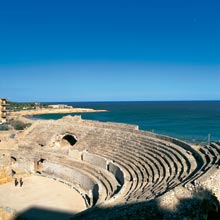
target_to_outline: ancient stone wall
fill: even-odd
[[[12,150],[1,151],[0,159],[2,179],[6,178],[6,166],[8,169],[9,173],[13,170],[18,175],[25,175],[26,172],[45,176],[56,179],[77,189],[87,200],[89,207],[98,204],[101,206],[109,205],[141,203],[155,199],[167,194],[178,187],[183,187],[187,190],[198,184],[202,184],[206,178],[212,176],[220,166],[220,143],[214,143],[210,146],[202,146],[197,150],[188,144],[178,139],[149,132],[139,131],[137,126],[113,123],[106,123],[89,121],[83,120],[79,117],[72,117],[68,117],[55,121],[34,122],[33,125],[22,133],[18,135],[16,147]],[[75,138],[74,142],[71,137]]]
[[[82,160],[94,165],[102,167],[104,169],[108,168],[107,167],[107,163],[106,159],[101,157],[94,154],[89,153],[87,152],[83,152],[82,156]]]

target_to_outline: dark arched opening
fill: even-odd
[[[75,143],[76,144],[77,141],[75,137],[71,135],[65,135],[62,139],[62,146],[66,146],[71,145],[72,147]]]
[[[42,163],[46,160],[41,158],[39,161],[38,159],[38,163]]]
[[[95,184],[92,190],[93,198],[93,204],[94,206],[97,202],[99,197],[99,188],[98,184]]]
[[[17,160],[15,157],[11,156],[11,163],[14,164],[18,161]]]
[[[11,158],[15,163],[17,160],[15,157],[11,156]]]
[[[41,173],[43,169],[43,164],[45,160],[45,159],[42,158],[40,159],[39,160],[34,162],[35,168],[36,173],[42,174]]]

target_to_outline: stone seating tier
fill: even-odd
[[[130,159],[130,155],[127,156],[129,156],[129,160],[126,156],[125,158],[125,155],[121,155],[119,151],[119,155],[118,153],[117,158],[115,154],[114,155],[114,160],[116,161],[118,157],[118,160],[120,160],[116,162],[118,163],[119,161],[123,162],[124,161],[126,165],[127,163],[128,165],[128,163]],[[145,179],[143,179],[143,176],[137,175],[137,171],[136,173],[134,169],[134,173],[133,176],[136,175],[137,176],[136,178],[139,182],[143,183],[141,184],[145,183],[145,186],[149,181],[145,176]],[[106,154],[106,150],[104,155],[102,154],[104,156],[112,157],[112,153],[111,150],[107,156]],[[139,184],[138,188],[139,190],[142,189],[142,185],[141,188]],[[133,161],[131,161],[130,164],[132,164],[135,162]],[[133,187],[137,188],[137,184],[135,187],[133,184]],[[151,169],[154,171],[155,169],[156,168]],[[154,173],[153,176],[154,178]],[[129,165],[131,166],[133,165]],[[131,193],[130,191],[129,193]],[[130,169],[131,171],[131,168]]]
[[[97,168],[92,167],[81,162],[73,163],[73,161],[67,161],[63,160],[62,163],[58,161],[54,162],[54,161],[50,162],[50,166],[48,168],[48,161],[46,166],[42,171],[43,175],[47,174],[51,176],[51,175],[57,177],[75,185],[79,184],[81,188],[83,188],[85,193],[86,192],[88,196],[90,194],[90,190],[93,194],[94,187],[98,186],[98,188],[96,194],[97,200],[97,204],[109,199],[112,197],[117,189],[118,184],[113,176],[114,175],[110,176],[110,174],[103,170],[101,171]],[[54,169],[51,171],[52,166],[57,168],[57,170]],[[67,168],[67,173],[62,173],[66,170]],[[94,195],[90,196],[94,197]]]
[[[106,143],[110,146],[111,146],[111,149],[113,145],[110,141],[110,143]],[[129,143],[127,141],[126,145],[126,149],[128,145],[129,147]],[[133,148],[137,145],[133,145],[132,148],[133,151],[135,149]],[[121,146],[120,144],[118,148],[121,148]],[[142,146],[142,149],[144,149],[144,146]],[[138,149],[140,153],[142,151]],[[95,143],[91,143],[94,145],[95,145]],[[153,150],[153,146],[152,144],[152,148]],[[101,140],[97,141],[100,142],[100,141]],[[122,146],[123,146],[123,145],[122,144]],[[187,154],[187,156],[188,156],[188,155]],[[185,158],[186,158],[186,157],[185,156]]]
[[[188,152],[185,157],[187,159],[189,157]],[[193,166],[196,166],[196,162],[194,160]],[[108,138],[106,137],[108,141],[110,139],[111,141],[111,138]],[[134,137],[134,140],[138,140],[138,138],[135,139]],[[190,157],[194,159],[194,157],[192,156]],[[180,150],[183,148],[179,147]],[[127,137],[126,135],[126,139],[127,141]],[[190,165],[189,161],[188,164],[189,165]],[[99,137],[101,135],[100,133]],[[185,152],[187,152],[186,150]],[[97,133],[97,132],[96,131],[96,133]],[[91,135],[91,134],[90,133],[90,135]],[[155,139],[155,138],[154,137],[154,139]],[[167,142],[167,141],[166,140],[166,142]],[[197,154],[197,156],[198,156],[198,155]],[[194,169],[194,168],[193,167],[193,169]]]

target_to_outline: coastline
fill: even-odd
[[[44,109],[24,110],[14,112],[10,112],[10,116],[31,116],[35,115],[52,114],[58,114],[75,113],[86,113],[103,112],[107,112],[107,110],[98,110],[87,108],[64,108],[54,109],[42,108]]]
[[[62,114],[63,111],[56,112],[55,109],[49,114],[46,112],[42,112],[38,116],[37,114],[41,112],[33,112],[33,110],[27,114],[27,112],[22,113],[14,112],[11,113],[12,117],[20,117],[12,115],[21,115],[24,113],[24,117],[35,120],[44,119],[50,119],[54,120],[59,119],[66,115],[71,114],[69,110],[73,111],[72,115],[81,114],[84,119],[101,121],[106,122],[106,121],[130,124],[138,124],[141,130],[150,131],[160,134],[176,137],[189,143],[196,144],[207,144],[208,140],[208,134],[211,134],[211,141],[219,141],[220,123],[220,102],[181,102],[177,103],[171,102],[158,103],[152,102],[126,102],[121,103],[117,102],[101,102],[93,103],[81,102],[83,103],[65,102],[57,105],[63,104],[74,107],[72,109],[68,109],[68,113],[66,113],[67,109],[64,110],[64,114]],[[85,109],[98,109],[95,113],[85,112]],[[104,109],[108,110],[106,113],[98,112],[99,109]],[[81,113],[75,110],[81,107],[84,111]],[[23,111],[28,111],[25,109],[20,109]],[[51,104],[57,104],[56,102]],[[9,114],[9,120],[10,118],[10,112]],[[43,105],[41,108],[44,109]]]

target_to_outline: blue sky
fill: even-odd
[[[0,1],[0,95],[14,101],[94,101],[161,100],[220,100],[220,12],[220,3],[216,0],[205,1],[201,0],[147,0],[143,1],[115,0],[107,1],[99,0],[89,0],[75,1],[71,0],[55,1],[46,0],[30,1],[17,0],[5,1]]]

